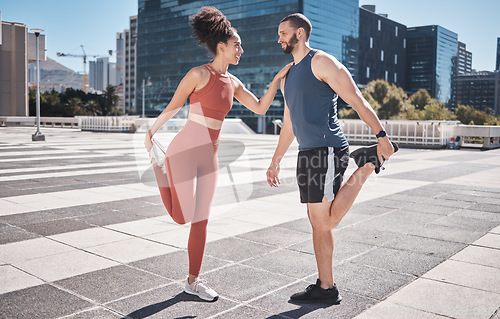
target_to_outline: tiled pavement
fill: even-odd
[[[421,150],[401,149],[381,174],[371,176],[354,206],[337,229],[334,260],[336,281],[344,298],[340,306],[299,306],[288,303],[288,297],[316,280],[316,274],[310,228],[303,205],[299,203],[294,177],[295,144],[282,162],[282,184],[278,189],[266,186],[264,174],[277,141],[277,136],[222,135],[220,150],[221,168],[201,277],[222,296],[216,303],[202,302],[182,292],[187,269],[186,241],[189,227],[174,224],[163,208],[144,153],[141,134],[91,133],[69,129],[43,128],[47,142],[30,142],[33,128],[1,127],[0,135],[0,318],[224,318],[495,318],[500,319],[500,150],[483,152],[475,150]],[[160,137],[166,142],[172,135],[164,134]],[[354,170],[352,162],[347,176]]]

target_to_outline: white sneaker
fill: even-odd
[[[164,166],[165,160],[165,156],[166,152],[165,149],[161,143],[157,141],[157,140],[153,138],[153,140],[152,138],[153,144],[150,150],[149,155],[151,159],[151,161],[159,167],[161,168]]]
[[[184,291],[189,294],[198,296],[200,298],[207,301],[211,301],[212,302],[217,300],[219,296],[218,295],[214,290],[208,287],[197,278],[196,279],[192,284],[189,284],[189,280],[186,280],[185,290]]]

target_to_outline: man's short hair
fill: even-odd
[[[287,16],[280,21],[280,23],[287,21],[288,21],[297,29],[301,27],[305,30],[306,34],[306,40],[309,40],[309,37],[311,33],[312,27],[311,23],[310,22],[306,16],[300,13],[294,13]]]

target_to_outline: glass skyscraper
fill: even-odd
[[[374,4],[360,7],[359,56],[359,68],[358,83],[365,85],[373,80],[382,79],[405,89],[406,59],[406,26],[397,22],[391,20],[385,15],[376,13]]]
[[[458,38],[458,34],[437,25],[426,26],[407,28],[407,84],[406,88],[409,92],[413,93],[422,88],[426,89],[432,97],[436,98],[438,101],[446,103],[450,106],[454,106],[453,84],[456,74],[457,58]]]
[[[284,65],[292,61],[292,55],[285,55],[277,41],[278,37],[277,32],[279,21],[288,14],[298,12],[304,13],[311,21],[313,28],[310,45],[333,55],[348,67],[353,76],[357,76],[357,43],[359,24],[359,13],[358,0],[266,0],[255,2],[239,0],[211,0],[205,1],[175,0],[139,0],[137,55],[137,83],[142,83],[142,79],[151,84],[145,88],[145,102],[147,114],[156,115],[164,109],[172,97],[179,82],[190,68],[212,61],[206,49],[199,47],[192,37],[192,31],[189,24],[189,17],[199,11],[200,7],[204,5],[214,6],[223,12],[241,36],[244,52],[238,66],[230,66],[229,71],[238,77],[250,91],[259,97],[263,95],[274,76]],[[235,101],[228,117],[241,118],[254,130],[261,133],[270,132],[272,126],[271,121],[283,116],[283,98],[279,92],[266,115],[256,115]],[[137,106],[142,104],[142,96],[137,94]]]
[[[497,38],[497,42],[496,59],[496,63],[495,70],[500,71],[500,37]]]

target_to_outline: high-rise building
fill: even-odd
[[[500,71],[497,71],[492,72],[486,71],[474,72],[457,76],[456,85],[457,88],[456,93],[456,102],[459,104],[471,106],[480,110],[484,110],[488,108],[493,110],[495,114],[500,114]]]
[[[1,14],[0,17],[0,56],[0,116],[29,116],[28,97],[28,62],[36,62],[36,37],[34,33],[28,33],[28,29],[24,24],[11,22],[1,21]],[[45,35],[40,34],[38,38],[38,55],[39,61],[46,61],[45,48]]]
[[[406,26],[400,23],[388,19],[387,15],[381,14],[375,14],[375,5],[365,5],[360,8],[359,33],[359,63],[358,84],[366,84],[371,81],[378,79],[382,79],[403,88],[405,87],[406,69]]]
[[[496,66],[495,70],[500,71],[500,37],[498,37],[497,40],[497,44],[496,61]]]
[[[141,89],[136,87],[136,69],[137,49],[136,45],[137,39],[137,16],[131,16],[129,19],[129,28],[120,33],[117,33],[116,52],[116,75],[117,91],[120,97],[118,108],[122,109],[125,113],[129,113],[131,111],[137,111],[136,106],[136,89]]]
[[[459,41],[458,44],[458,54],[457,73],[458,75],[472,72],[472,54],[471,52],[466,50],[466,44]]]
[[[36,62],[36,39],[35,34],[29,33],[25,24],[2,21],[0,15],[0,56],[0,116],[29,116],[28,99],[28,62]],[[40,34],[38,39],[39,45],[39,61],[43,61],[46,59],[45,52],[45,35]]]
[[[125,102],[129,107],[128,109],[137,111],[136,99],[136,95],[138,90],[137,71],[137,39],[138,33],[137,29],[138,23],[138,16],[131,16],[129,20],[130,30],[125,32],[125,91],[124,89],[125,97]]]
[[[277,42],[278,36],[277,31],[280,20],[288,14],[300,12],[306,15],[311,21],[313,28],[310,40],[311,47],[326,51],[344,63],[353,75],[357,77],[357,48],[359,21],[359,13],[358,0],[270,0],[254,1],[224,0],[188,1],[159,0],[153,1],[139,0],[138,25],[137,89],[141,91],[143,78],[150,86],[145,87],[146,114],[157,114],[163,110],[171,99],[180,80],[192,67],[210,62],[211,58],[204,48],[200,48],[192,37],[192,31],[189,24],[189,17],[199,11],[201,5],[211,5],[220,9],[238,30],[244,51],[238,66],[230,66],[229,71],[235,75],[258,97],[262,96],[276,73],[286,64],[292,60],[292,55],[285,55]],[[283,98],[279,92],[265,116],[256,115],[236,102],[227,117],[242,118],[250,127],[259,132],[269,131],[272,127],[271,121],[283,116]],[[138,105],[142,104],[142,92],[136,96]]]
[[[455,105],[453,91],[453,82],[456,75],[458,36],[457,34],[438,25],[431,25],[429,26],[423,26],[407,28],[407,55],[406,90],[413,93],[422,88],[427,90],[432,97],[452,107]]]
[[[104,92],[108,85],[116,86],[116,64],[112,62],[109,62],[109,58],[105,57],[106,58],[97,58],[96,61],[89,61],[89,87],[93,88],[96,91]]]
[[[27,29],[25,25],[20,23],[14,23],[1,21],[0,25],[2,29],[2,43],[0,46],[0,116],[28,116],[28,100],[27,77],[27,54],[26,50],[27,42]]]
[[[118,100],[117,108],[125,112],[124,97],[123,95],[124,91],[124,66],[125,62],[124,51],[124,33],[119,31],[116,35],[116,84],[117,88],[116,92],[119,97],[119,102]]]

